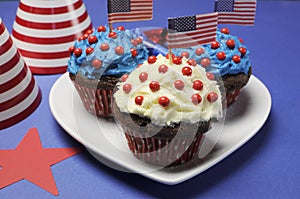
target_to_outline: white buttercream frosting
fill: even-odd
[[[156,62],[151,64],[146,61],[140,66],[130,73],[126,81],[117,84],[117,90],[114,96],[115,101],[121,112],[136,114],[142,117],[150,118],[152,123],[159,125],[164,125],[174,123],[184,122],[192,124],[201,121],[207,121],[213,118],[218,118],[222,116],[222,106],[220,89],[216,81],[207,79],[205,69],[199,66],[191,66],[187,63],[187,59],[183,58],[181,64],[170,64],[168,58],[158,54]],[[163,96],[168,97],[170,104],[164,108],[159,102],[159,98]],[[152,91],[148,85],[153,81],[159,82],[160,88],[158,91]],[[197,90],[193,88],[193,81],[200,80],[203,84],[203,90]],[[199,94],[203,100],[198,104],[193,103],[192,96],[195,94]],[[218,99],[214,102],[210,102],[207,97],[212,92],[217,93]],[[181,90],[175,88],[174,83],[177,80],[181,80],[184,84],[184,88]],[[192,74],[189,76],[183,75],[182,70],[184,67],[188,67],[192,69]],[[167,73],[159,72],[159,68],[162,64],[168,67]],[[143,83],[140,79],[140,73],[147,73],[148,77]],[[142,96],[143,98],[142,104],[138,105],[135,101],[137,96]],[[125,92],[123,88],[126,84],[131,86],[130,92]]]

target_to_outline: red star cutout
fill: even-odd
[[[82,151],[81,149],[69,148],[42,148],[41,142],[36,128],[31,128],[28,132],[23,139],[19,144],[16,149],[12,150],[0,150],[0,189],[19,181],[23,179],[26,179],[31,182],[51,193],[54,195],[58,195],[58,192],[52,172],[50,167],[55,164],[72,156]]]

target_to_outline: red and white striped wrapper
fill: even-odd
[[[34,78],[25,63],[22,57],[18,52],[16,47],[13,42],[1,18],[0,19],[0,130],[11,126],[21,121],[31,114],[39,106],[41,99],[41,93],[38,86],[35,82]]]
[[[76,80],[72,81],[77,91],[86,110],[90,113],[95,115],[99,117],[112,117],[113,115],[112,109],[113,93],[113,89],[104,89],[90,88],[86,86],[84,86],[76,82]]]
[[[74,41],[86,32],[87,30],[92,29],[92,23],[85,6],[82,0],[53,0],[49,1],[41,0],[20,0],[19,6],[17,10],[12,32],[12,37],[18,49],[32,73],[39,74],[53,74],[66,72],[67,63],[69,56],[68,48],[73,45]]]
[[[227,107],[229,107],[236,102],[237,99],[241,91],[241,89],[237,89],[231,92],[227,92],[226,95],[226,101]]]
[[[173,139],[169,140],[165,138],[151,137],[137,137],[137,133],[132,131],[128,128],[126,126],[122,126],[123,130],[125,131],[125,135],[129,148],[135,157],[143,161],[154,165],[166,167],[174,166],[182,164],[191,161],[195,155],[197,155],[201,146],[201,142],[205,135],[203,134],[199,134],[195,136],[186,137],[176,136]]]

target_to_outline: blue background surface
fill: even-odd
[[[119,172],[104,165],[94,159],[87,151],[52,166],[52,171],[60,194],[57,198],[188,198],[296,198],[300,196],[300,155],[299,144],[300,140],[299,119],[298,114],[300,110],[299,99],[300,94],[299,83],[300,70],[299,66],[300,50],[299,40],[300,30],[299,21],[300,15],[299,11],[300,1],[258,1],[255,26],[233,26],[227,25],[231,32],[243,38],[251,52],[251,60],[253,67],[253,74],[257,77],[269,88],[273,101],[271,113],[268,120],[258,134],[241,148],[219,163],[201,174],[183,183],[173,186],[163,185],[145,178],[137,174]],[[62,75],[35,75],[36,80],[42,90],[43,98],[42,102],[37,110],[25,120],[9,128],[0,131],[0,149],[12,149],[16,147],[31,126],[38,128],[43,147],[50,148],[76,147],[80,145],[67,134],[56,122],[52,116],[48,102],[49,93],[53,83]],[[167,18],[209,12],[213,10],[213,0],[166,0],[162,1],[154,0],[154,17],[152,21],[136,22],[123,24],[126,28],[143,27],[167,27]],[[56,198],[56,197],[26,180],[23,180],[0,190],[0,198]],[[94,26],[105,24],[107,20],[106,12],[106,0],[84,0]],[[11,31],[18,3],[17,1],[0,1],[0,15],[7,28]]]

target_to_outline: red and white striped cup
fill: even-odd
[[[26,118],[28,116],[39,106],[41,99],[41,93],[38,86],[35,82],[34,78],[25,63],[22,57],[18,52],[16,47],[13,42],[1,18],[0,19],[0,130],[6,128],[15,124]]]
[[[12,37],[18,49],[32,73],[39,74],[54,74],[66,72],[67,63],[69,56],[68,48],[73,45],[75,39],[76,39],[83,35],[88,29],[92,29],[92,23],[85,6],[82,0],[20,0],[19,6],[17,10],[12,32]]]

